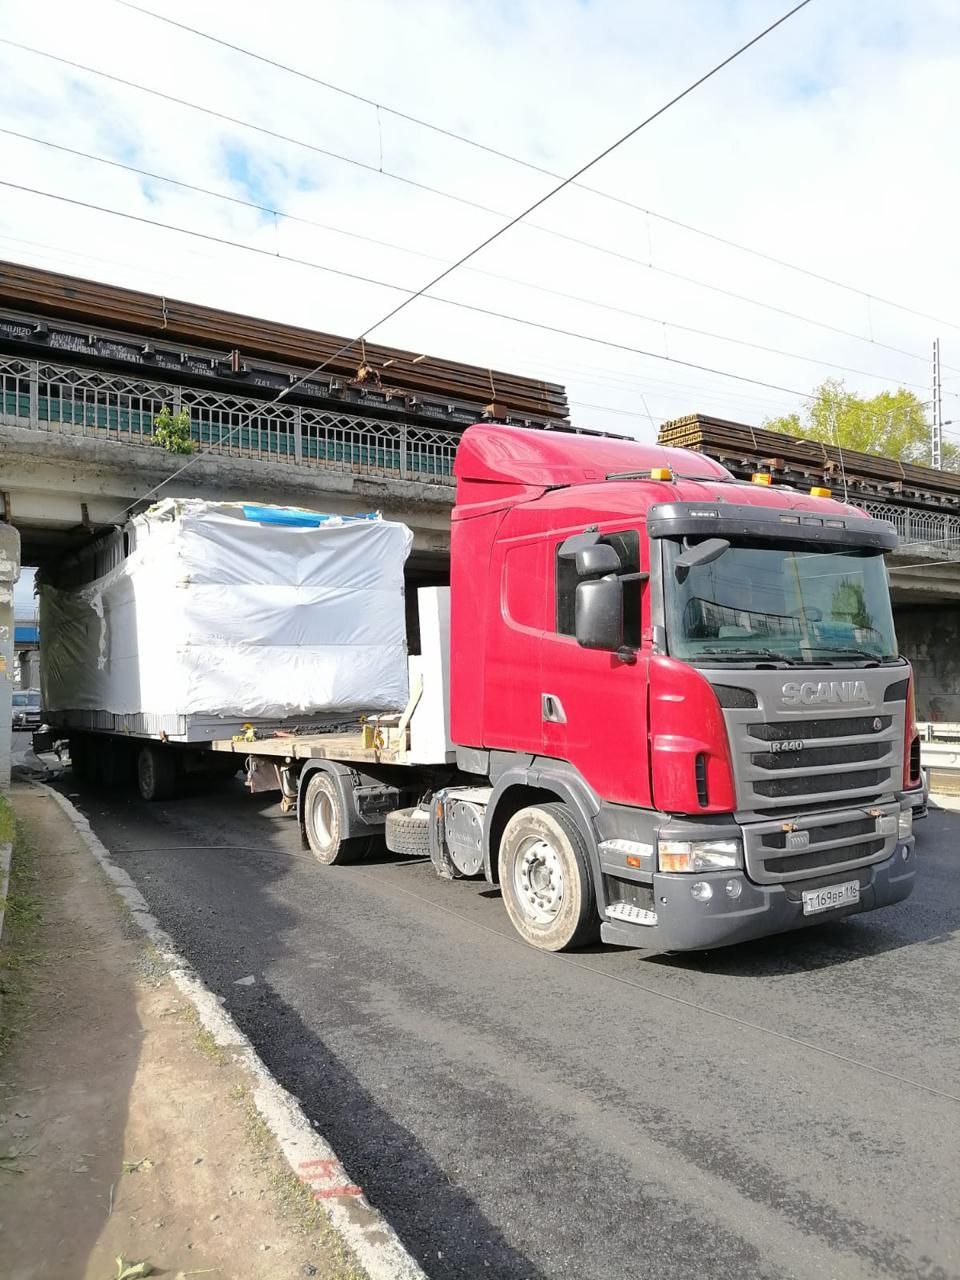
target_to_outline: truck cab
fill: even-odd
[[[909,664],[897,654],[883,554],[897,544],[893,528],[825,495],[736,480],[721,465],[699,454],[604,437],[483,425],[466,431],[455,464],[458,486],[452,526],[450,725],[460,771],[489,785],[482,818],[484,874],[501,889],[514,926],[534,945],[556,950],[600,936],[607,942],[665,950],[710,948],[889,905],[910,894],[914,875],[912,812],[922,785]]]

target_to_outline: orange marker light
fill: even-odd
[[[633,855],[627,855],[625,859],[626,865],[633,868],[639,869],[643,866],[640,857]]]
[[[754,473],[751,478],[753,483],[764,485],[772,485],[772,476],[768,473]]]
[[[650,479],[658,481],[669,481],[673,479],[671,468],[653,468],[650,472]]]
[[[826,487],[814,486],[809,491],[809,495],[818,498],[832,498],[832,490]]]

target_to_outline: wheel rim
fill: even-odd
[[[328,849],[334,842],[336,838],[335,813],[333,801],[329,794],[323,790],[318,790],[314,800],[312,816],[314,831],[319,845]]]
[[[517,898],[526,917],[535,925],[548,926],[554,922],[563,904],[564,894],[564,879],[561,861],[555,849],[542,837],[529,837],[520,844],[514,868],[514,882]]]

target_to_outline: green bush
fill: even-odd
[[[191,428],[189,412],[183,409],[174,415],[168,406],[164,405],[154,422],[153,443],[173,453],[188,454],[193,451],[194,446],[191,436]]]

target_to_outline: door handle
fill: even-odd
[[[543,721],[563,724],[567,723],[565,713],[560,699],[555,695],[547,693],[542,693],[541,697]]]

